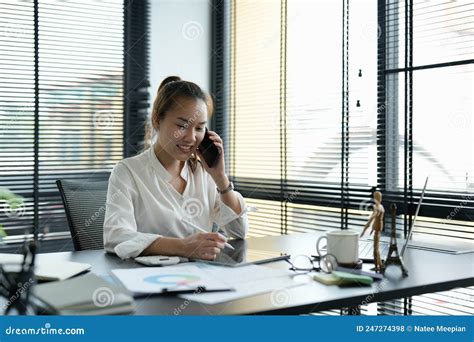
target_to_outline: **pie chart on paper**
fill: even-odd
[[[201,279],[199,276],[186,274],[166,274],[162,275],[154,275],[143,278],[143,282],[154,284],[161,286],[173,287],[176,286],[189,286]]]
[[[157,293],[177,291],[186,291],[195,290],[199,288],[205,288],[207,292],[213,290],[226,291],[234,289],[220,278],[225,278],[209,271],[215,268],[204,268],[193,265],[182,264],[181,266],[153,267],[142,267],[131,269],[118,269],[112,270],[112,274],[123,284],[126,289],[135,294],[140,295],[146,293],[152,294]]]

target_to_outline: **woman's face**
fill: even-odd
[[[180,161],[185,161],[194,153],[204,137],[207,120],[207,108],[205,102],[199,99],[185,98],[178,98],[173,108],[166,113],[164,118],[159,120],[157,127],[154,128],[158,130],[158,144],[173,158]]]

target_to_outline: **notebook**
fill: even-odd
[[[64,280],[88,271],[91,267],[91,264],[66,261],[45,260],[43,261],[38,261],[35,265],[35,275],[38,280],[47,281],[51,281]],[[20,270],[23,259],[23,255],[6,253],[0,253],[0,262],[3,266],[5,271],[10,272],[17,272]]]
[[[135,308],[134,300],[125,290],[106,281],[92,273],[80,276],[60,282],[53,282],[35,285],[33,289],[34,296],[42,302],[55,309],[55,314],[64,315],[100,315],[123,314],[133,312]]]

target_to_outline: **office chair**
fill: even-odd
[[[74,247],[76,251],[98,249],[103,249],[103,226],[105,214],[108,181],[96,181],[92,182],[65,180],[57,180],[56,183],[62,199]]]

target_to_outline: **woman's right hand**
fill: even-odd
[[[185,253],[185,257],[201,259],[210,260],[215,260],[217,256],[225,246],[226,238],[220,234],[216,233],[205,233],[199,232],[182,239],[184,243]]]

